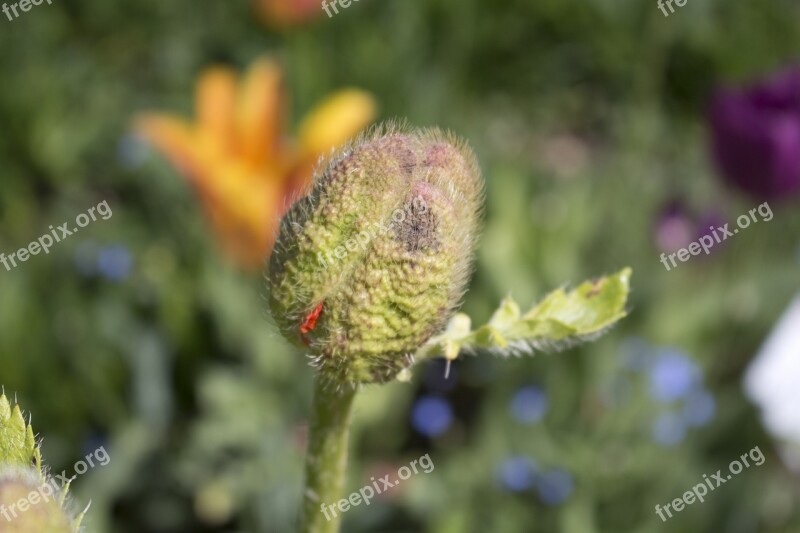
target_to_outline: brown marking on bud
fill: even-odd
[[[591,280],[592,284],[592,288],[591,289],[587,294],[587,298],[591,298],[595,296],[600,293],[602,280],[598,278],[596,278]]]

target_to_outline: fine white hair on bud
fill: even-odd
[[[319,164],[309,191],[290,208],[282,221],[267,273],[270,311],[285,338],[307,347],[315,367],[339,387],[390,380],[413,362],[411,355],[434,334],[439,333],[460,304],[468,282],[482,214],[484,189],[477,160],[468,145],[454,136],[437,129],[417,129],[389,124],[365,133]]]

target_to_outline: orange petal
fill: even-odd
[[[218,237],[228,252],[246,266],[252,265],[264,259],[272,244],[273,236],[278,219],[276,209],[279,181],[275,176],[261,175],[252,175],[245,165],[230,165],[221,170],[209,191],[206,204],[211,216]]]
[[[208,68],[202,72],[196,88],[196,102],[197,126],[204,143],[210,149],[217,149],[223,154],[231,154],[236,143],[235,118],[236,76],[232,70],[226,67],[217,66]]]
[[[144,115],[137,118],[134,125],[135,131],[158,150],[162,152],[183,177],[193,185],[203,201],[207,204],[209,199],[222,176],[222,171],[230,160],[212,152],[200,142],[200,137],[181,120],[162,115]]]
[[[266,57],[255,61],[246,74],[240,90],[238,113],[238,123],[242,157],[255,168],[259,168],[267,161],[274,157],[282,126],[285,101],[282,71],[276,62]]]
[[[297,25],[319,16],[324,12],[321,8],[318,0],[252,0],[259,14],[266,24],[274,28],[281,29]]]
[[[369,93],[355,89],[347,89],[338,92],[326,99],[304,118],[299,129],[299,141],[305,155],[316,158],[317,154],[325,154],[331,149],[344,143],[363,129],[374,119],[377,111],[377,104],[375,100]]]
[[[134,121],[134,131],[168,158],[173,165],[181,172],[196,180],[203,166],[198,154],[196,137],[191,129],[183,120],[169,115],[153,114],[145,114],[137,117]]]

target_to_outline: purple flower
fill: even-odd
[[[722,213],[716,210],[710,210],[701,215],[696,226],[696,233],[693,240],[699,240],[705,236],[713,236],[714,230],[723,226],[728,220],[724,217]]]
[[[687,246],[693,238],[694,228],[694,223],[681,201],[677,200],[672,200],[665,207],[660,214],[656,222],[655,233],[655,239],[660,250],[667,251],[673,251]]]
[[[718,165],[725,178],[736,186],[759,199],[770,199],[784,197],[800,192],[800,65],[786,70],[750,87],[721,89],[713,97],[710,114],[712,149]]]

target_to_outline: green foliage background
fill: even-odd
[[[723,187],[709,160],[704,115],[709,91],[718,83],[751,79],[797,59],[800,43],[800,8],[791,0],[693,0],[666,19],[652,2],[586,0],[427,0],[362,0],[329,20],[326,15],[299,29],[276,32],[265,29],[245,2],[54,0],[10,21],[0,17],[0,251],[9,253],[105,199],[114,211],[112,219],[92,226],[10,272],[0,269],[0,381],[33,415],[46,460],[59,473],[104,441],[113,462],[78,479],[72,487],[79,502],[94,501],[84,524],[89,532],[291,531],[297,510],[302,476],[303,426],[310,400],[310,372],[303,357],[280,339],[266,316],[261,278],[242,273],[222,256],[190,188],[163,160],[133,142],[129,135],[131,117],[142,110],[165,109],[191,115],[195,76],[209,63],[221,60],[242,68],[265,51],[279,56],[287,69],[293,121],[328,93],[347,85],[369,90],[380,100],[382,118],[407,117],[412,124],[449,127],[471,141],[484,168],[488,193],[485,231],[465,312],[482,324],[509,290],[524,308],[552,288],[631,265],[634,270],[631,315],[601,341],[562,354],[503,360],[483,356],[454,362],[459,384],[447,393],[457,417],[449,432],[433,441],[416,434],[409,421],[412,402],[425,389],[423,368],[410,384],[367,389],[357,406],[349,486],[356,490],[381,468],[393,469],[428,452],[436,466],[434,473],[415,477],[386,498],[346,513],[344,532],[501,532],[800,531],[800,486],[782,464],[741,387],[741,374],[798,286],[798,204],[774,205],[775,220],[754,226],[711,254],[665,272],[652,231],[665,204],[678,195],[694,211],[720,210],[728,221],[758,204]],[[649,398],[645,379],[622,368],[620,352],[631,336],[684,351],[704,369],[704,382],[718,401],[712,424],[690,432],[681,444],[667,449],[651,441],[650,425],[662,407]],[[529,455],[541,464],[567,468],[576,480],[573,495],[561,506],[545,506],[533,494],[509,492],[496,482],[496,466],[512,455]],[[664,524],[653,511],[757,444],[768,460]],[[82,274],[75,264],[92,246],[122,245],[132,254],[132,272],[121,284]],[[534,382],[547,390],[549,410],[539,425],[520,425],[507,410],[516,388]]]

